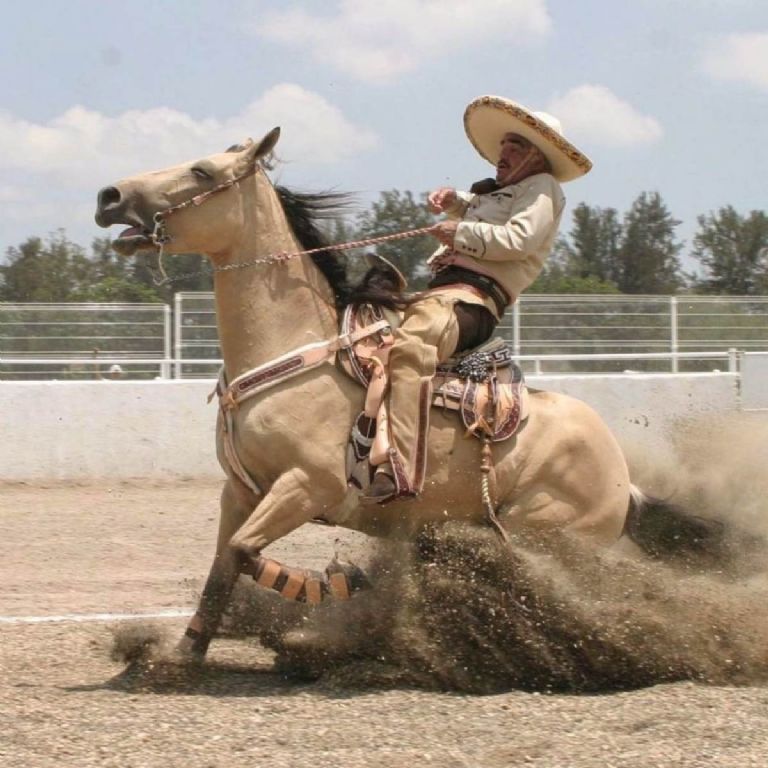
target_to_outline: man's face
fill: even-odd
[[[527,139],[514,133],[506,133],[501,140],[501,155],[496,167],[496,182],[502,184],[514,178],[529,158],[533,156],[543,156],[539,150]]]

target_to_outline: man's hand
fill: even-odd
[[[442,187],[429,194],[427,200],[429,210],[433,213],[438,214],[442,213],[456,203],[457,199],[456,189],[449,187]]]
[[[454,240],[459,222],[449,220],[440,222],[431,227],[430,234],[439,240],[442,244],[452,248],[454,244]]]

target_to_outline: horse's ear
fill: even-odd
[[[248,139],[242,144],[235,148],[242,153],[237,161],[242,173],[260,159],[268,156],[273,150],[280,136],[280,128],[276,127],[269,132],[258,142]]]
[[[281,131],[280,127],[275,127],[263,137],[256,147],[254,155],[254,158],[264,157],[272,152],[279,139]]]

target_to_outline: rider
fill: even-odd
[[[449,217],[433,226],[432,235],[442,243],[429,260],[433,273],[428,290],[407,307],[402,325],[396,330],[389,358],[390,388],[387,397],[389,437],[389,460],[379,466],[364,499],[382,504],[398,497],[415,497],[423,488],[426,466],[426,440],[435,366],[457,353],[478,345],[489,338],[507,307],[537,278],[554,242],[565,203],[560,184],[586,174],[592,162],[563,136],[559,121],[546,113],[534,112],[508,99],[487,95],[471,101],[464,114],[465,132],[480,155],[496,167],[496,177],[479,182],[467,193],[443,186],[428,195],[429,210]]]

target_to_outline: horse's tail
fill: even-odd
[[[680,561],[687,565],[713,567],[728,565],[734,555],[731,539],[723,522],[695,515],[668,501],[650,497],[634,486],[631,486],[630,502],[623,532],[647,554],[655,559]]]

